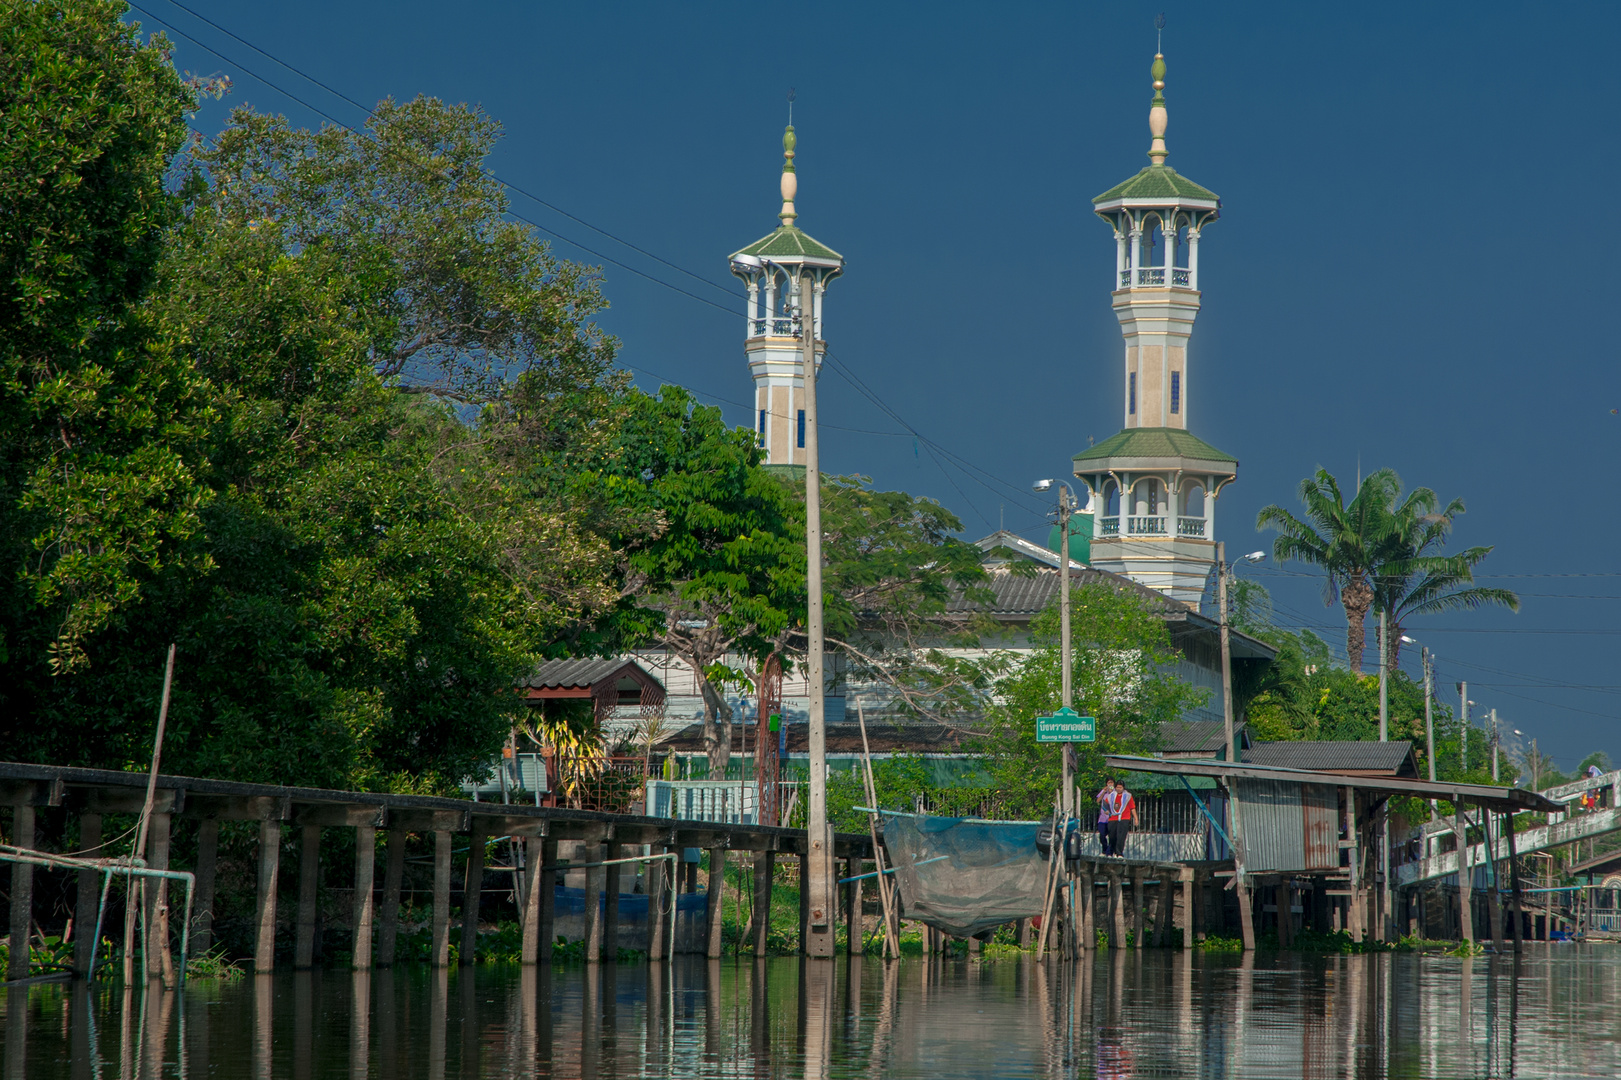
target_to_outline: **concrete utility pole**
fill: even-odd
[[[1231,658],[1228,610],[1228,580],[1229,570],[1225,559],[1224,542],[1218,541],[1216,546],[1217,550],[1219,629],[1223,705],[1224,715],[1224,733],[1227,761],[1235,763],[1240,759],[1235,743],[1235,729],[1231,687]]]
[[[1494,784],[1499,783],[1499,749],[1500,743],[1497,716],[1495,706],[1490,711],[1491,738],[1492,748],[1492,776]]]
[[[1070,546],[1069,523],[1072,508],[1068,485],[1060,483],[1058,516],[1061,538],[1060,548],[1061,668],[1061,703],[1064,708],[1072,708],[1072,654],[1070,588]],[[1063,802],[1066,815],[1075,817],[1078,810],[1073,775],[1074,743],[1064,743],[1062,750],[1062,780]]]
[[[1436,780],[1436,768],[1433,723],[1433,657],[1426,645],[1421,651],[1424,682],[1426,742],[1429,780],[1433,784]],[[1430,805],[1432,818],[1438,817],[1438,802],[1431,798]]]
[[[1468,768],[1467,753],[1468,732],[1470,725],[1469,702],[1467,691],[1467,681],[1460,681],[1457,685],[1460,697],[1460,765],[1466,773]]]
[[[1389,649],[1386,613],[1382,609],[1379,614],[1378,638],[1379,658],[1379,704],[1380,742],[1388,741],[1388,697],[1387,674]]]
[[[1392,936],[1390,824],[1387,804],[1381,815],[1383,823],[1380,832],[1381,848],[1378,861],[1382,871],[1380,890],[1383,918],[1381,922],[1381,940],[1389,940]],[[1382,609],[1379,614],[1378,640],[1379,654],[1379,702],[1380,742],[1388,742],[1388,665],[1389,652],[1387,614]]]
[[[799,278],[799,312],[801,328],[805,419],[805,469],[808,609],[807,613],[809,716],[809,782],[807,854],[808,924],[806,928],[805,953],[812,957],[834,956],[832,834],[827,822],[824,696],[824,646],[818,440],[817,418],[814,277],[807,268]]]

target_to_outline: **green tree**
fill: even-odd
[[[1107,753],[1146,754],[1157,748],[1162,723],[1177,719],[1206,698],[1206,691],[1188,685],[1172,673],[1177,658],[1164,620],[1149,601],[1135,591],[1094,582],[1072,593],[1073,694],[1076,710],[1097,718],[1097,742],[1079,745],[1077,780],[1083,791],[1096,789],[1106,772],[1102,756]],[[994,784],[1010,815],[1043,817],[1050,812],[1062,771],[1059,745],[1036,743],[1034,717],[1053,712],[1060,704],[1061,677],[1056,609],[1048,608],[1031,624],[1036,648],[996,684],[998,702],[987,716],[988,733],[982,744],[991,757]]]
[[[6,287],[0,295],[0,529],[0,700],[12,716],[43,672],[60,675],[89,666],[89,637],[126,617],[164,567],[198,556],[193,546],[205,493],[193,475],[195,429],[207,407],[185,362],[153,340],[139,312],[176,207],[163,178],[185,137],[184,114],[194,97],[170,65],[162,38],[142,45],[137,29],[122,22],[123,4],[75,0],[57,3],[12,3],[0,8],[0,264]]]

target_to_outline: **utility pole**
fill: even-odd
[[[1427,646],[1421,649],[1421,655],[1424,683],[1426,744],[1429,780],[1433,785],[1436,780],[1436,767],[1433,725],[1433,658]],[[1438,817],[1438,805],[1436,800],[1430,799],[1432,818]]]
[[[1217,541],[1218,602],[1222,689],[1224,717],[1224,734],[1227,760],[1231,763],[1237,763],[1240,759],[1235,742],[1235,728],[1231,686],[1231,661],[1228,607],[1228,566],[1225,559],[1224,542]]]
[[[816,398],[817,367],[816,363],[813,273],[806,267],[799,278],[798,305],[802,336],[802,367],[805,416],[805,469],[808,608],[807,612],[809,717],[809,789],[806,857],[809,923],[806,929],[805,954],[814,957],[830,957],[834,955],[832,837],[827,820],[826,787],[827,776],[824,705],[824,644],[818,438]]]
[[[1457,685],[1460,697],[1460,764],[1466,774],[1468,769],[1467,748],[1467,735],[1470,725],[1469,702],[1467,691],[1467,681],[1460,681]]]
[[[1382,811],[1381,846],[1379,861],[1383,879],[1380,885],[1383,913],[1381,924],[1381,940],[1390,940],[1392,935],[1390,832],[1388,802]],[[1379,698],[1380,742],[1388,742],[1388,662],[1389,656],[1387,614],[1382,608],[1379,614],[1378,640],[1379,654]]]
[[[1061,667],[1061,703],[1064,708],[1072,708],[1072,654],[1070,588],[1070,546],[1069,523],[1072,508],[1068,485],[1060,482],[1058,518],[1061,536],[1060,551]],[[1074,743],[1064,743],[1062,750],[1062,781],[1064,813],[1068,816],[1077,817],[1077,802],[1074,786],[1073,771]]]
[[[1387,674],[1388,662],[1387,619],[1385,611],[1381,610],[1379,614],[1378,639],[1379,655],[1379,711],[1380,733],[1379,738],[1381,742],[1388,741],[1388,697]]]
[[[1492,777],[1494,785],[1499,782],[1499,734],[1496,710],[1494,706],[1490,711],[1492,754]]]

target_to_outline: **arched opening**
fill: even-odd
[[[1120,490],[1116,482],[1110,481],[1104,488],[1104,516],[1118,516],[1120,512]]]
[[[1195,481],[1184,485],[1181,512],[1182,516],[1201,518],[1205,516],[1205,490],[1203,486]]]

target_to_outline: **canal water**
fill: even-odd
[[[1183,954],[1167,950],[1103,953],[1077,966],[1029,959],[802,962],[795,958],[521,968],[493,966],[446,971],[404,967],[360,977],[344,972],[302,972],[222,981],[194,980],[180,994],[42,984],[10,989],[4,1000],[4,1078],[345,1078],[850,1077],[879,1078],[1146,1077],[1577,1077],[1621,1075],[1621,945],[1531,945],[1523,958]]]

